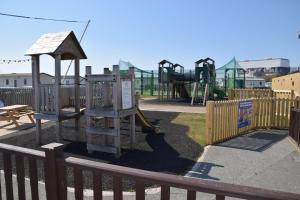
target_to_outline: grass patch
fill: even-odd
[[[196,142],[201,145],[204,146],[205,144],[205,114],[187,113],[181,113],[171,122],[173,123],[187,126],[189,129],[187,133],[186,134]]]

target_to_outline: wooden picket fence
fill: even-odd
[[[5,105],[6,106],[18,104],[27,105],[34,107],[34,100],[33,89],[31,88],[0,88],[0,99]],[[50,84],[43,84],[45,85],[41,85],[41,110],[46,111],[50,111],[48,112],[54,111],[55,106],[54,103],[54,86]],[[61,89],[61,101],[62,107],[69,107],[74,106],[74,87],[64,86]],[[85,87],[80,87],[80,102],[82,107],[86,106],[85,105]]]
[[[241,99],[256,98],[285,98],[292,99],[296,98],[295,94],[293,90],[281,90],[263,89],[256,89],[248,88],[245,88],[241,89],[230,89],[228,95],[228,99],[231,100]]]
[[[206,116],[206,140],[207,144],[212,144],[220,142],[237,136],[247,132],[251,130],[258,129],[272,128],[281,129],[287,129],[289,126],[290,115],[290,111],[291,107],[295,107],[299,108],[300,102],[299,98],[294,99],[274,98],[255,98],[250,99],[237,100],[219,101],[208,101],[206,108],[207,111]],[[248,101],[250,100],[252,101],[252,105],[251,124],[243,128],[238,128],[239,107],[239,103],[243,101]]]
[[[19,104],[28,105],[32,107],[34,105],[33,102],[34,97],[33,95],[32,88],[1,88],[0,91],[0,99],[4,104],[8,106],[9,105]]]

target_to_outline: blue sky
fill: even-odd
[[[82,44],[83,48],[88,56],[87,60],[81,62],[81,74],[84,74],[84,65],[92,65],[94,72],[102,72],[102,68],[117,64],[119,59],[129,61],[140,68],[157,70],[157,62],[163,59],[167,59],[175,63],[179,63],[188,68],[193,68],[195,61],[201,58],[210,57],[216,60],[217,67],[222,66],[234,56],[239,60],[283,57],[290,59],[291,66],[300,66],[300,40],[296,38],[300,28],[300,1],[294,0],[251,0],[246,1],[238,0],[212,0],[208,1],[192,0],[109,0],[63,1],[59,0],[43,1],[26,0],[28,1],[0,0],[0,12],[38,17],[58,18],[85,21],[92,20]],[[24,53],[43,33],[73,30],[79,39],[85,24],[37,21],[0,16],[1,35],[0,40],[0,59],[26,59]],[[20,63],[18,64],[0,64],[0,73],[31,72],[30,63]],[[42,71],[52,74],[54,73],[53,61],[47,56],[41,56]],[[68,63],[64,62],[62,71],[65,72]]]

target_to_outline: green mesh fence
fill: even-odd
[[[228,89],[235,88],[241,88],[244,86],[243,75],[244,74],[240,72],[244,69],[238,64],[234,56],[228,63],[221,67],[217,69],[216,70],[217,80],[222,80],[217,82],[221,82],[223,83],[218,85],[221,85],[224,89],[226,91],[228,91]]]
[[[127,74],[127,72],[130,67],[134,67],[135,75],[135,91],[139,93],[140,95],[145,96],[151,96],[158,95],[158,73],[153,71],[148,71],[138,68],[129,62],[127,62],[120,60],[119,63],[121,74]]]

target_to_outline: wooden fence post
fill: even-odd
[[[291,99],[292,101],[295,97],[295,95],[294,90],[291,90]]]
[[[229,89],[228,94],[228,100],[233,100],[234,98],[234,90],[233,89]]]
[[[67,199],[67,189],[66,178],[64,161],[63,150],[64,145],[59,143],[52,143],[42,146],[45,152],[45,161],[44,165],[45,177],[45,181],[46,195],[47,199],[56,200],[60,200]]]
[[[206,137],[206,144],[209,145],[207,144],[211,144],[213,143],[212,139],[213,137],[212,133],[213,135],[213,129],[212,131],[213,127],[214,113],[214,108],[215,102],[213,101],[208,101],[206,107],[206,120],[205,125],[206,123],[206,129],[205,133]]]

